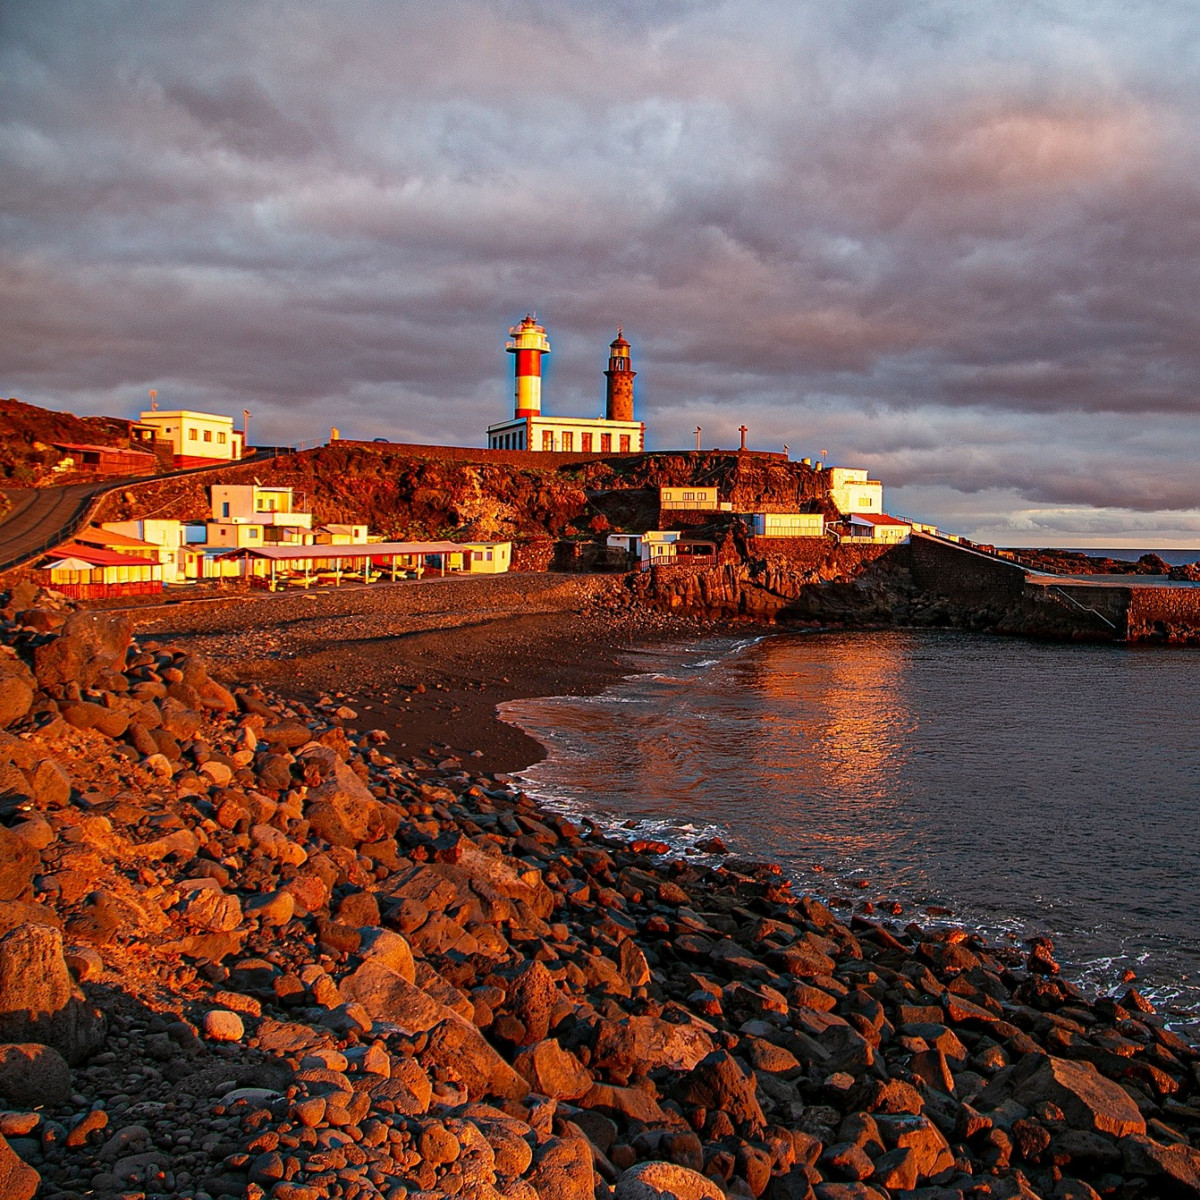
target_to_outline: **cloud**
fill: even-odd
[[[731,446],[743,420],[754,444],[829,448],[836,459],[871,465],[892,486],[965,522],[987,519],[974,500],[981,494],[1063,511],[1178,513],[1194,508],[1187,451],[1200,395],[1196,237],[1200,204],[1191,57],[1200,17],[1190,6],[1045,3],[990,7],[940,0],[910,6],[673,0],[615,5],[474,0],[440,8],[378,1],[347,7],[283,0],[42,5],[18,0],[0,14],[0,164],[7,190],[0,226],[0,278],[7,312],[2,390],[37,404],[132,415],[152,386],[164,401],[254,411],[258,433],[277,441],[320,437],[333,409],[343,431],[480,444],[484,426],[509,409],[506,326],[532,308],[550,327],[547,408],[588,413],[598,407],[607,342],[621,320],[635,345],[639,406],[652,446],[690,445],[698,423]]]

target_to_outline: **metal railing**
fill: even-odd
[[[1098,618],[1110,627],[1114,632],[1118,632],[1118,626],[1106,616],[1094,608],[1083,604],[1067,593],[1060,587],[1056,585],[1052,585],[1046,588],[1046,594],[1054,595],[1068,602],[1078,610],[1089,613]]]

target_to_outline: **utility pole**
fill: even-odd
[[[157,390],[152,388],[149,392],[149,396],[151,403],[151,411],[157,411]]]
[[[242,452],[243,456],[249,453],[249,435],[250,411],[243,409],[243,445]]]
[[[698,425],[695,430],[696,440],[696,450],[701,451],[701,438],[702,428]]]

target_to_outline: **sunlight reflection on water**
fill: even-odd
[[[1200,977],[1200,932],[1194,919],[1193,879],[1200,865],[1200,673],[1195,652],[1044,645],[950,633],[782,635],[739,646],[675,648],[655,658],[650,673],[629,678],[601,697],[514,702],[504,712],[548,745],[550,756],[523,776],[529,790],[569,810],[638,819],[663,834],[715,827],[739,851],[782,861],[799,885],[827,894],[854,876],[872,881],[857,897],[899,897],[907,906],[950,905],[958,918],[994,932],[1050,932],[1079,976],[1109,982],[1116,967],[1132,963],[1157,986],[1199,1003],[1189,977]]]

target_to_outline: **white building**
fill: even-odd
[[[313,543],[311,512],[300,511],[294,501],[292,488],[254,485],[213,485],[211,489],[211,517],[206,526],[206,543],[208,547],[230,548],[255,548],[267,545],[300,545]]]
[[[620,422],[599,418],[552,417],[539,415],[535,417],[518,417],[489,426],[487,432],[488,448],[585,453],[635,453],[644,450],[644,425],[639,422]]]
[[[661,509],[679,511],[731,511],[732,504],[718,501],[718,489],[714,486],[705,486],[687,485],[676,487],[659,487],[659,505]]]
[[[641,565],[643,569],[654,566],[675,563],[677,556],[677,544],[681,536],[681,531],[650,530],[643,533],[639,549]]]
[[[175,519],[145,518],[138,520],[105,523],[100,527],[107,531],[150,543],[159,549],[158,559],[162,566],[163,582],[178,583],[184,582],[187,577],[196,573],[194,569],[189,570],[189,564],[200,556],[189,548],[186,540],[184,522]]]
[[[865,469],[835,467],[829,469],[830,485],[829,494],[834,505],[841,514],[883,513],[883,485],[881,481],[869,479],[869,472]]]
[[[316,544],[357,544],[369,542],[367,524],[341,523],[331,523],[321,526],[316,530],[314,539]]]
[[[589,454],[638,453],[644,451],[644,424],[633,419],[633,376],[629,344],[620,332],[611,344],[608,362],[605,416],[592,418],[545,416],[541,410],[541,359],[551,351],[545,329],[528,314],[520,324],[511,328],[506,351],[514,355],[515,385],[513,418],[487,426],[487,447],[493,449]]]
[[[147,443],[159,439],[171,441],[176,466],[199,465],[215,460],[226,461],[241,459],[244,452],[244,433],[234,428],[232,417],[189,410],[161,411],[154,410],[141,413],[133,431],[133,439]]]
[[[755,513],[745,514],[744,518],[750,526],[755,537],[769,538],[823,537],[825,530],[824,514],[818,513]]]
[[[469,542],[463,544],[465,563],[465,569],[470,573],[498,574],[507,572],[511,567],[512,542]]]
[[[911,533],[911,524],[886,514],[856,514],[847,518],[844,524],[847,531],[839,537],[842,542],[871,542],[877,544],[899,544],[908,540]]]

